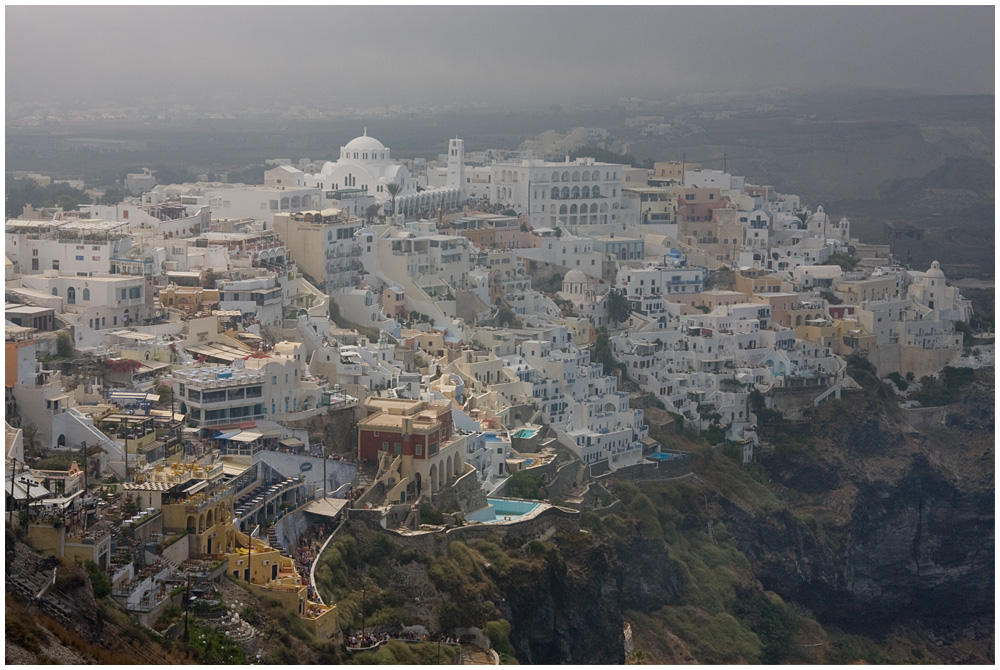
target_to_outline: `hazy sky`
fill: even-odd
[[[6,11],[6,102],[113,100],[129,105],[148,98],[200,101],[211,95],[266,104],[278,97],[343,104],[442,104],[481,101],[543,104],[627,95],[653,97],[659,92],[791,86],[795,87],[864,86],[914,88],[935,93],[994,93],[994,7],[581,7],[577,6],[435,7],[105,7],[7,6]]]

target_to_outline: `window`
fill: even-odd
[[[58,270],[60,269],[59,262],[58,260],[53,260],[52,263],[52,269],[54,270]]]
[[[123,300],[127,299],[128,294],[128,290],[126,289],[121,289],[121,298],[119,299]]]
[[[129,295],[130,299],[136,299],[140,298],[141,291],[141,287],[133,287],[129,289]]]

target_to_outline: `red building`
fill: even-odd
[[[450,400],[425,401],[417,400],[381,398],[369,398],[365,405],[368,416],[358,423],[359,439],[359,460],[373,462],[377,460],[382,452],[425,460],[434,458],[442,447],[453,440],[453,427]]]

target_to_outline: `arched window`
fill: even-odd
[[[589,198],[590,196],[590,187],[588,186],[584,186],[581,190],[581,197],[585,198]]]
[[[598,211],[598,206],[595,202],[590,205],[590,212],[593,213],[597,213]]]
[[[551,198],[554,199],[559,199],[559,188],[557,187],[552,187],[551,192]]]
[[[90,300],[90,292],[89,288],[84,288],[82,294],[82,298],[85,302]]]
[[[580,189],[577,185],[572,188],[571,194],[571,198],[576,199],[580,198]]]
[[[562,181],[566,182],[570,181],[570,175],[569,171],[564,171],[562,174]]]
[[[574,171],[572,175],[572,181],[580,181],[580,172],[578,171]]]
[[[563,187],[561,191],[561,198],[564,199],[569,199],[570,195],[570,191],[569,187]]]
[[[577,203],[576,205],[575,203],[570,206],[569,210],[569,214],[576,214],[578,210]]]
[[[67,304],[76,304],[76,291],[74,287],[69,287],[67,291]]]
[[[550,215],[554,215],[557,213],[557,209],[555,204],[554,203],[549,205],[549,211]]]
[[[600,187],[595,185],[591,191],[592,197],[596,198],[601,197],[600,194]]]
[[[51,294],[54,296],[58,296],[58,289],[57,287],[53,287],[51,290]]]
[[[561,205],[559,209],[559,213],[560,215],[564,215],[568,213],[567,205],[563,204],[564,205]]]
[[[550,179],[554,182],[556,182],[560,181],[560,177],[559,172],[555,171],[552,174],[552,179]]]

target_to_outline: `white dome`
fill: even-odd
[[[943,272],[940,268],[940,263],[937,261],[933,261],[929,270],[925,273],[925,277],[932,278],[946,278]]]
[[[384,145],[376,139],[365,134],[354,139],[347,144],[344,148],[352,150],[365,151],[381,151],[387,149]]]
[[[576,269],[572,269],[564,275],[563,283],[569,283],[573,284],[578,283],[587,283],[587,276],[581,271]]]

